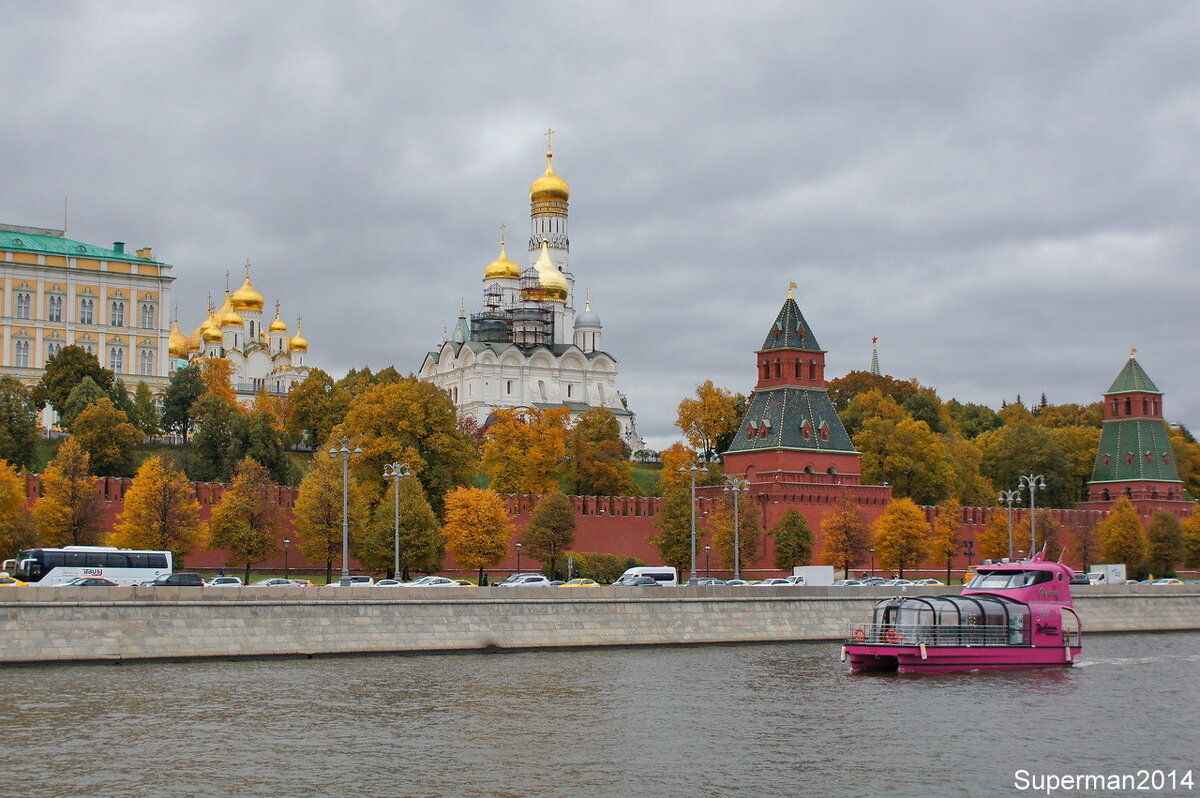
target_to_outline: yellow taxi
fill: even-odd
[[[457,578],[452,580],[462,587],[469,587],[473,588],[478,586],[476,583],[467,579]]]
[[[600,587],[601,585],[597,582],[591,579],[585,578],[576,578],[568,581],[559,586],[564,587]]]
[[[11,576],[6,572],[0,572],[0,587],[13,586],[11,587],[20,586],[25,586],[28,584]]]

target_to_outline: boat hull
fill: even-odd
[[[994,670],[1069,667],[1081,651],[1080,647],[983,646],[944,647],[925,647],[905,645],[849,643],[844,647],[853,671],[891,671],[937,673],[976,670]]]

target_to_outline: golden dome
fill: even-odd
[[[203,327],[201,335],[202,339],[205,343],[222,343],[223,337],[220,326],[215,324],[211,324]]]
[[[186,358],[189,350],[189,343],[188,339],[184,337],[178,326],[178,319],[175,319],[169,334],[168,343],[169,353],[172,357],[179,358]]]
[[[521,270],[519,265],[508,258],[502,241],[500,253],[498,259],[489,264],[485,271],[484,279],[519,278]]]
[[[243,324],[243,318],[232,308],[223,314],[220,325],[221,327],[242,326]]]
[[[301,321],[298,316],[297,325],[297,334],[289,340],[289,351],[307,352],[308,342],[302,335]]]
[[[269,332],[282,332],[286,333],[288,329],[286,323],[281,319],[277,309],[276,316],[269,326]]]
[[[570,192],[569,184],[554,172],[552,164],[553,153],[549,148],[546,152],[547,163],[545,171],[542,176],[535,180],[530,186],[530,198],[532,202],[547,201],[568,201]]]
[[[231,296],[231,305],[233,310],[240,311],[262,311],[264,306],[264,297],[252,285],[249,273],[249,266],[247,263],[247,274],[244,284]]]
[[[553,262],[549,253],[547,240],[543,239],[540,254],[534,266],[538,274],[539,288],[544,298],[552,301],[565,302],[569,291],[569,287],[565,276]]]

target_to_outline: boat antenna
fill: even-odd
[[[1057,560],[1058,564],[1062,564],[1064,555],[1066,551],[1065,546],[1060,549],[1060,554]]]

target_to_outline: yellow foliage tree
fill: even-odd
[[[81,411],[73,426],[73,436],[81,448],[88,453],[92,470],[100,476],[128,476],[133,473],[134,453],[141,440],[141,433],[129,422],[125,413],[114,406],[108,398],[103,398]]]
[[[493,423],[488,429],[483,451],[483,467],[491,478],[491,488],[499,493],[544,494],[553,492],[559,488],[558,476],[566,454],[568,408],[546,409],[497,409]]]
[[[660,453],[662,467],[659,482],[659,495],[664,496],[673,489],[679,487],[690,487],[690,475],[679,470],[690,468],[697,460],[696,452],[679,442],[675,442]],[[697,484],[701,484],[701,474],[697,473]]]
[[[201,378],[207,392],[214,394],[237,406],[236,394],[232,384],[232,378],[233,370],[232,365],[226,358],[207,358],[202,361]]]
[[[89,456],[72,436],[64,441],[42,475],[42,495],[35,506],[34,514],[42,544],[55,547],[67,545],[94,545],[102,539],[106,527],[96,490],[97,478],[91,475]]]
[[[962,529],[962,505],[957,499],[950,499],[941,506],[934,520],[931,546],[933,555],[946,563],[946,583],[951,584],[951,571],[953,558],[960,548],[960,540]]]
[[[269,394],[264,386],[260,388],[256,394],[251,406],[251,411],[255,413],[261,413],[270,420],[272,428],[279,431],[283,431],[285,426],[282,418],[287,398],[281,397],[274,397]]]
[[[341,461],[330,458],[322,451],[318,451],[313,463],[300,485],[293,509],[293,522],[297,531],[299,549],[307,561],[325,564],[326,584],[332,580],[332,564],[341,558],[343,531],[342,501],[343,495],[343,478]],[[347,504],[351,544],[356,544],[368,524],[370,516],[370,501],[369,490],[350,474]]]
[[[509,542],[516,531],[503,500],[495,491],[461,486],[446,495],[443,531],[450,551],[461,568],[478,571],[482,581],[484,569],[493,567],[500,563],[509,551]]]
[[[206,529],[200,519],[200,508],[192,488],[182,473],[166,465],[162,457],[156,456],[147,459],[139,469],[125,497],[125,510],[118,516],[115,531],[110,534],[108,544],[124,548],[160,550],[171,550],[176,569],[182,568],[187,554],[203,546],[206,540]]]
[[[1113,506],[1107,518],[1098,525],[1097,530],[1101,545],[1102,554],[1105,563],[1125,563],[1131,571],[1140,571],[1147,557],[1148,547],[1146,531],[1131,501],[1127,497],[1123,497]]]
[[[870,545],[870,529],[854,501],[847,497],[837,501],[832,510],[820,521],[824,541],[821,559],[824,564],[831,565],[843,571],[843,576],[848,578],[850,569],[866,560]]]
[[[245,581],[249,582],[252,564],[269,556],[276,551],[280,528],[279,509],[271,494],[274,484],[267,469],[251,457],[245,457],[240,462],[231,487],[223,495],[210,520],[210,549],[224,549],[229,551],[229,564],[245,564]]]
[[[17,472],[15,466],[0,458],[0,551],[6,557],[35,544],[37,536],[32,518],[26,510],[26,477]]]
[[[735,542],[735,530],[733,501],[730,494],[723,494],[722,500],[715,504],[709,514],[705,524],[711,535],[711,546],[719,561],[725,568],[741,570],[754,564],[760,552],[760,542],[763,536],[762,516],[757,503],[746,493],[742,493],[738,503],[737,543],[740,550],[739,563],[734,562]]]
[[[981,559],[998,560],[1009,556],[1008,511],[1002,508],[992,511],[984,530],[979,534],[977,540],[979,548],[978,555]]]
[[[902,579],[906,569],[918,567],[928,555],[930,530],[923,511],[910,498],[892,499],[874,525],[874,540],[880,564],[884,569],[896,571]]]
[[[693,447],[702,452],[708,452],[715,449],[719,440],[736,429],[741,420],[737,407],[737,399],[728,389],[717,387],[710,379],[697,386],[695,398],[686,397],[678,404],[676,424]]]

